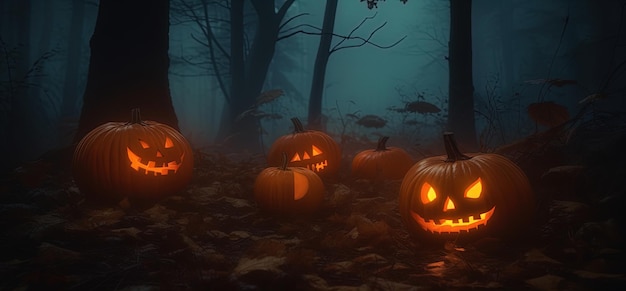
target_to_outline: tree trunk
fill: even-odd
[[[218,129],[217,139],[225,144],[225,146],[232,147],[241,142],[240,140],[245,139],[245,136],[239,136],[238,130],[234,128],[237,115],[244,111],[239,111],[241,100],[244,95],[244,89],[246,85],[244,74],[245,74],[244,57],[244,0],[232,0],[230,10],[230,63],[229,70],[231,78],[230,81],[229,92],[225,92],[226,100],[223,107],[219,130]]]
[[[79,140],[92,129],[109,121],[121,121],[128,120],[131,108],[139,107],[145,120],[152,120],[169,125],[178,130],[178,122],[171,100],[168,80],[169,58],[168,54],[169,44],[169,0],[141,0],[129,1],[101,0],[94,32],[90,42],[91,55],[87,82],[77,135],[75,141]]]
[[[334,26],[338,0],[327,0],[325,10],[321,36],[315,61],[309,101],[308,116],[308,128],[310,129],[325,130],[326,124],[323,122],[322,107],[323,92],[324,88],[326,70],[330,53],[330,46],[333,38],[332,34],[334,30]]]
[[[471,151],[478,150],[477,145],[474,115],[474,108],[472,68],[472,55],[471,12],[472,0],[450,0],[450,29],[449,52],[449,97],[448,120],[448,130],[454,132],[457,139],[458,143],[464,151]]]

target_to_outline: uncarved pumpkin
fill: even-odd
[[[478,153],[463,154],[459,150],[451,133],[444,133],[444,140],[447,156],[435,156],[418,161],[406,174],[401,185],[399,199],[399,210],[405,224],[411,233],[431,238],[468,237],[475,237],[487,234],[506,236],[521,232],[521,227],[527,226],[532,219],[534,207],[534,195],[526,175],[515,163],[498,154]]]
[[[414,164],[411,156],[403,149],[395,147],[387,147],[386,143],[389,138],[387,135],[379,139],[376,148],[362,151],[356,154],[352,162],[352,176],[356,178],[361,178],[373,180],[385,180],[402,179],[408,170]]]
[[[287,167],[288,162],[286,154],[283,154],[283,159],[281,167],[270,167],[265,169],[257,176],[254,186],[254,196],[258,206],[264,211],[274,214],[283,216],[306,215],[313,213],[320,208],[324,199],[324,185],[320,177],[311,170],[301,167]]]
[[[281,166],[283,153],[287,153],[288,163],[288,167],[303,167],[311,170],[323,177],[328,177],[333,175],[339,170],[341,159],[341,150],[338,144],[327,134],[321,131],[313,130],[305,130],[302,124],[298,118],[292,118],[291,120],[294,126],[294,132],[280,137],[273,143],[268,152],[267,161],[269,166]]]
[[[75,150],[72,165],[73,177],[80,190],[87,198],[97,200],[107,200],[118,202],[124,198],[149,200],[159,198],[176,192],[184,188],[192,177],[193,165],[193,155],[191,147],[183,136],[178,131],[167,125],[152,121],[141,121],[139,109],[132,109],[130,122],[109,122],[94,129],[81,139]]]

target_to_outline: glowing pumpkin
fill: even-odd
[[[152,121],[141,121],[139,109],[132,109],[130,122],[109,122],[94,129],[81,139],[75,150],[72,165],[73,177],[81,192],[85,194],[87,198],[98,200],[107,200],[118,202],[124,198],[135,199],[155,199],[174,193],[184,188],[192,177],[193,163],[193,155],[190,146],[183,136],[176,130],[164,124]]]
[[[324,199],[324,186],[320,177],[311,170],[301,167],[287,167],[288,161],[286,154],[283,154],[283,161],[281,167],[270,167],[265,169],[257,176],[254,186],[254,196],[258,206],[263,210],[273,214],[290,216],[295,215],[304,215],[312,213],[319,209]]]
[[[534,199],[532,189],[524,172],[511,161],[501,155],[476,153],[464,155],[459,151],[451,133],[444,133],[444,140],[447,156],[430,157],[417,162],[406,174],[401,185],[399,200],[399,210],[405,224],[411,233],[441,238],[452,236],[477,237],[472,234],[507,235],[519,231],[519,227],[526,225],[531,221],[534,208]]]
[[[389,138],[387,135],[379,139],[376,149],[371,149],[362,151],[355,155],[352,162],[352,175],[356,178],[363,178],[373,180],[402,179],[408,170],[413,164],[413,159],[405,150],[395,147],[387,147],[386,143]]]
[[[280,137],[273,143],[268,152],[267,161],[270,166],[280,166],[282,163],[282,153],[288,153],[288,167],[303,167],[311,170],[323,177],[327,177],[336,173],[340,167],[341,153],[339,145],[327,134],[323,132],[314,130],[305,130],[302,124],[298,118],[292,118],[291,120],[294,126],[294,132]]]

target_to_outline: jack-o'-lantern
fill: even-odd
[[[280,137],[273,143],[268,152],[267,161],[270,166],[280,166],[282,162],[282,152],[287,153],[288,159],[288,166],[293,167],[303,167],[313,171],[322,177],[327,177],[332,175],[337,172],[340,166],[341,152],[339,145],[327,134],[323,132],[315,130],[305,130],[302,124],[298,118],[292,118],[291,120],[294,126],[294,132]]]
[[[282,216],[307,215],[312,213],[319,209],[324,199],[324,186],[320,177],[311,170],[301,167],[287,167],[288,162],[287,155],[283,153],[283,159],[281,167],[270,167],[265,169],[257,176],[254,186],[254,196],[259,208],[270,213]]]
[[[419,161],[407,172],[401,185],[399,200],[399,210],[405,224],[411,233],[432,238],[443,238],[476,237],[485,234],[506,236],[521,231],[520,227],[528,225],[531,220],[534,207],[534,199],[532,189],[524,172],[510,160],[498,154],[478,153],[463,154],[459,150],[451,133],[444,133],[444,142],[447,155],[427,158]]]
[[[378,141],[377,148],[362,151],[355,155],[352,162],[352,176],[356,178],[361,178],[373,180],[385,180],[402,179],[408,170],[413,164],[413,159],[405,150],[395,147],[387,147],[386,143],[389,138],[388,136],[383,136]]]
[[[72,163],[74,179],[78,187],[88,198],[96,200],[107,200],[118,202],[125,198],[151,200],[175,193],[185,187],[192,177],[193,163],[193,155],[190,146],[186,140],[178,131],[167,125],[152,121],[141,121],[139,109],[132,109],[130,122],[109,122],[99,126],[91,131],[80,141],[75,150]]]

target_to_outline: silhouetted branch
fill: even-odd
[[[189,13],[187,16],[193,20],[201,30],[204,36],[205,40],[202,40],[191,34],[190,37],[200,44],[208,48],[210,62],[206,62],[212,64],[212,69],[215,73],[216,78],[223,95],[227,102],[230,100],[230,95],[220,70],[215,53],[215,46],[225,58],[229,59],[230,57],[226,50],[215,37],[215,34],[213,33],[208,10],[208,3],[203,1],[202,4],[202,9],[203,17],[201,17],[196,13],[195,9],[184,0],[180,0],[182,4]],[[192,64],[189,60],[182,58],[185,61]]]
[[[386,25],[386,22],[381,25],[372,31],[368,37],[366,38],[359,36],[353,36],[356,31],[363,26],[366,21],[374,18],[376,14],[365,18],[355,27],[350,31],[348,35],[344,35],[333,33],[330,35],[342,39],[330,50],[329,54],[345,48],[359,47],[368,44],[378,48],[385,49],[395,46],[407,37],[405,36],[390,45],[382,45],[372,42],[371,39],[374,35],[377,32]],[[277,41],[288,38],[297,34],[316,35],[322,35],[322,28],[307,24],[301,24],[285,30],[284,32],[292,31],[292,32],[282,35],[277,38]],[[342,43],[350,40],[358,40],[362,41],[358,44],[341,46]],[[311,28],[317,31],[317,32],[308,31],[303,29],[291,31],[300,27]]]
[[[357,26],[352,29],[348,35],[348,37],[352,37],[353,33],[361,27],[362,27],[365,22],[374,18],[377,14],[376,12],[374,15],[367,17],[364,18]],[[335,45],[331,50],[331,52],[333,51],[343,43],[348,38],[344,38]]]
[[[329,51],[329,55],[337,51],[348,48],[359,47],[364,45],[369,44],[375,47],[383,49],[387,49],[395,46],[405,39],[406,35],[390,45],[385,46],[374,43],[370,41],[370,40],[381,28],[385,26],[387,22],[385,22],[371,32],[367,39],[360,37],[354,37],[350,36],[349,39],[355,39],[363,41],[359,44],[340,46],[339,45],[348,38],[345,38],[336,45]],[[368,18],[366,18],[354,29],[352,30],[351,34],[357,30]],[[368,19],[372,19],[375,15],[374,16]]]
[[[277,37],[277,41],[288,38],[294,35],[298,34],[317,35],[321,35],[321,28],[312,25],[306,24],[301,24],[288,29],[283,32],[293,30],[299,27],[307,27],[312,28],[319,31],[320,32],[312,32],[301,30],[295,31],[282,36]]]
[[[299,17],[309,15],[309,13],[303,13],[296,15],[290,18],[279,26],[279,31],[282,30],[283,27],[293,20],[294,20]]]

